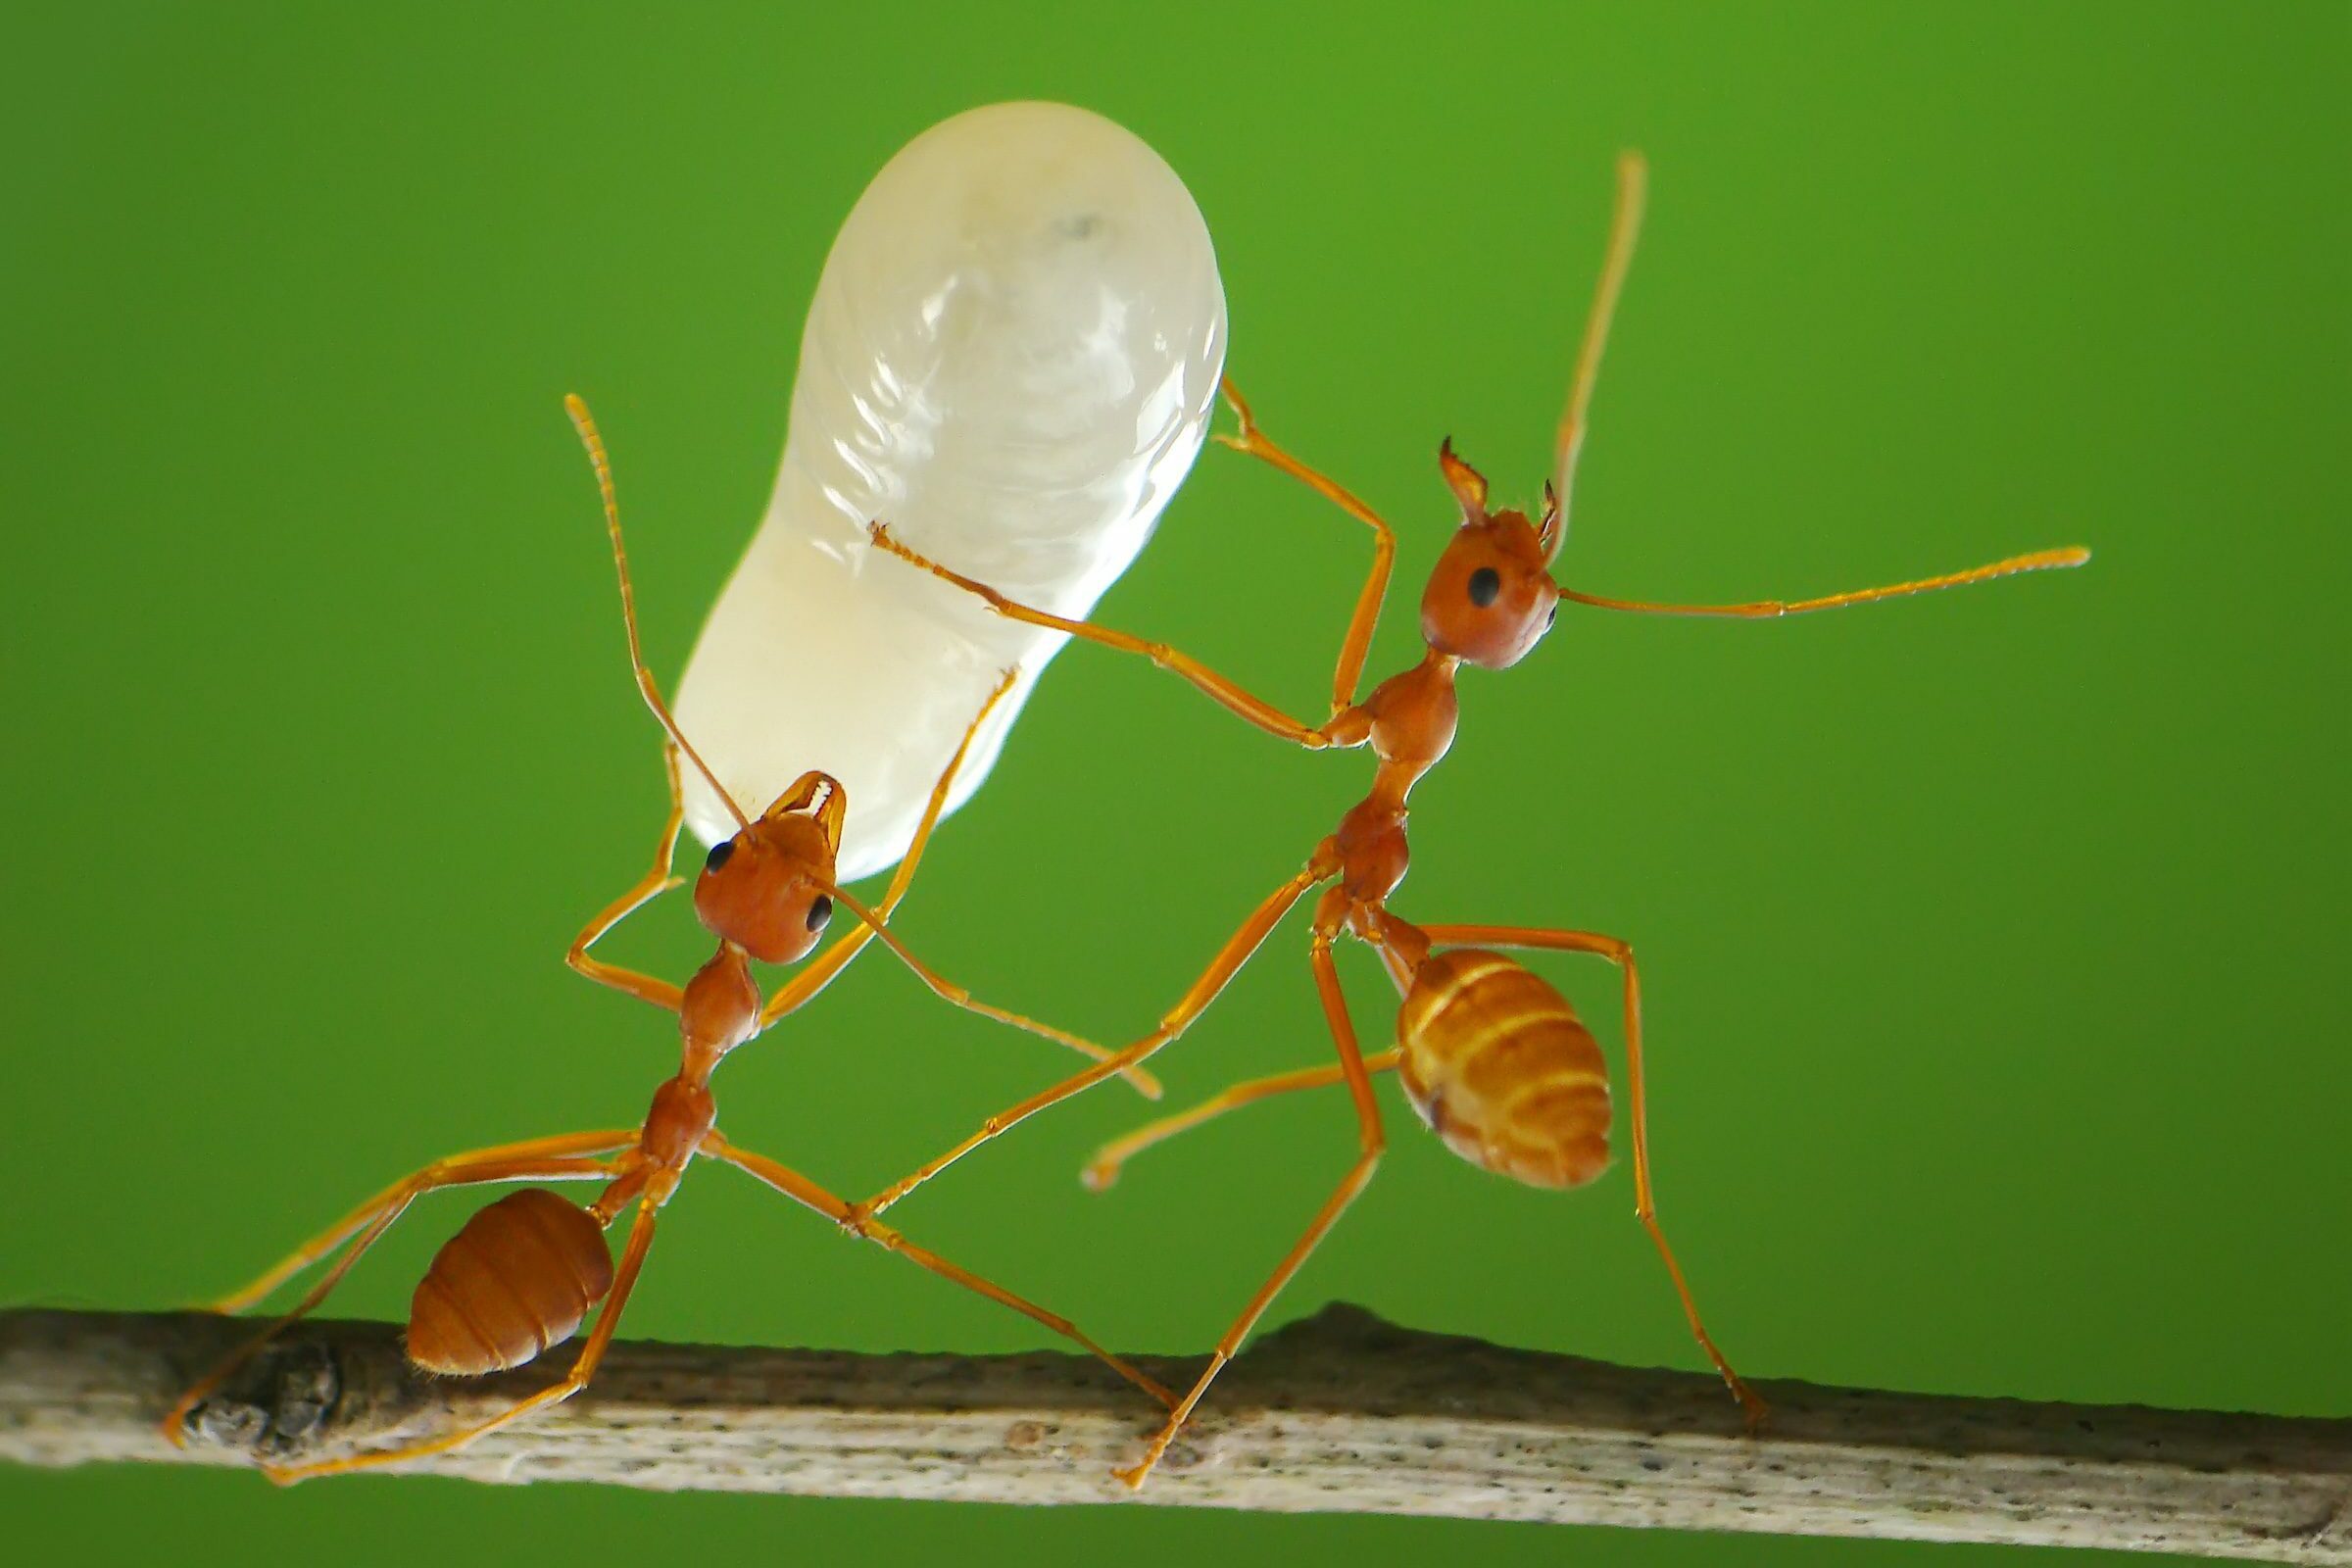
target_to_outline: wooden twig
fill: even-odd
[[[1402,1330],[1352,1307],[1337,1306],[1258,1342],[1217,1385],[1215,1396],[1136,1501],[1257,1510],[1376,1512],[1799,1534],[2094,1546],[2311,1563],[2352,1564],[2352,1422],[1917,1396],[1765,1382],[1772,1424],[1752,1438],[1712,1377],[1628,1368]],[[1052,1353],[974,1357],[723,1348],[616,1345],[591,1390],[562,1407],[414,1469],[479,1480],[1061,1504],[1131,1499],[1105,1472],[1134,1453],[1159,1412],[1094,1361]],[[109,1460],[234,1464],[303,1459],[440,1430],[545,1384],[562,1363],[474,1384],[426,1381],[406,1370],[395,1325],[326,1321],[300,1326],[197,1413],[186,1449],[167,1446],[155,1424],[173,1396],[252,1325],[200,1314],[0,1312],[0,1459],[54,1467]],[[1138,1358],[1181,1387],[1185,1362]]]

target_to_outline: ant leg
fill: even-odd
[[[669,794],[668,811],[652,866],[638,883],[599,913],[575,938],[564,959],[569,967],[583,976],[639,998],[674,1014],[683,1006],[680,989],[667,981],[608,963],[590,956],[588,949],[608,932],[648,901],[683,883],[670,870],[683,813],[678,756],[674,746],[664,745],[662,752]]]
[[[650,1197],[642,1199],[615,1273],[613,1286],[574,1363],[562,1381],[521,1400],[492,1418],[464,1429],[388,1450],[371,1451],[295,1467],[269,1467],[265,1473],[279,1484],[389,1465],[455,1449],[544,1407],[564,1400],[588,1384],[612,1341],[653,1240],[659,1203]]]
[[[906,894],[972,742],[987,717],[1015,683],[1017,671],[1007,670],[969,725],[930,794],[917,828],[874,914],[884,924]],[[875,928],[860,920],[858,929],[843,937],[785,985],[762,1008],[755,1033],[762,1032],[814,997],[872,940]]]
[[[869,1224],[862,1231],[866,1238],[927,1270],[1010,1308],[1076,1343],[1168,1408],[1175,1400],[1168,1390],[1115,1354],[1107,1351],[1072,1323],[910,1242],[892,1227]],[[714,1131],[705,1137],[701,1152],[736,1167],[839,1225],[850,1225],[852,1204],[789,1167],[733,1146]]]
[[[1638,1215],[1662,1257],[1696,1341],[1741,1405],[1750,1431],[1761,1425],[1768,1411],[1765,1403],[1733,1369],[1704,1325],[1690,1287],[1657,1217],[1651,1181],[1646,1123],[1646,1099],[1642,1059],[1639,974],[1632,947],[1621,939],[1594,933],[1557,929],[1457,924],[1423,927],[1433,946],[1490,946],[1594,954],[1621,968],[1629,1087],[1629,1113]]]
[[[1326,849],[1320,849],[1305,868],[1267,897],[1226,943],[1154,1031],[1092,1067],[987,1119],[974,1134],[853,1209],[849,1223],[854,1230],[861,1227],[965,1154],[1040,1111],[1139,1063],[1177,1038],[1212,1002],[1304,893],[1336,872],[1337,860]]]
[[[1338,1063],[1242,1082],[1183,1112],[1159,1118],[1102,1146],[1081,1172],[1081,1183],[1098,1193],[1114,1184],[1129,1159],[1146,1150],[1238,1107],[1282,1094],[1324,1087],[1346,1081],[1346,1068]],[[1366,1071],[1373,1076],[1396,1068],[1402,1051],[1396,1048],[1363,1058]]]
[[[1342,647],[1334,678],[1332,708],[1335,715],[1352,707],[1378,615],[1389,586],[1396,547],[1393,527],[1361,500],[1326,476],[1297,460],[1259,432],[1250,407],[1229,377],[1220,382],[1220,390],[1239,420],[1240,430],[1235,436],[1218,435],[1214,438],[1230,449],[1254,457],[1304,484],[1372,529],[1375,536],[1373,564],[1355,604]]]
[[[1246,721],[1277,737],[1315,751],[1333,746],[1360,744],[1362,737],[1343,738],[1332,733],[1329,726],[1309,726],[1167,644],[1148,642],[1132,635],[1024,606],[909,549],[893,535],[886,524],[876,521],[868,525],[876,546],[986,601],[995,612],[1005,618],[1057,631],[1115,650],[1141,655],[1157,666],[1172,671]]]
[[[1337,921],[1318,920],[1311,953],[1315,979],[1359,1122],[1359,1154],[1302,1235],[1215,1346],[1208,1364],[1136,1465],[1112,1472],[1131,1488],[1140,1489],[1222,1368],[1231,1360],[1261,1315],[1369,1181],[1385,1150],[1385,1136],[1365,1060],[1361,1054],[1332,958],[1331,940]]]
[[[418,1196],[440,1188],[520,1180],[588,1180],[612,1176],[621,1165],[610,1152],[633,1146],[640,1134],[633,1129],[563,1136],[499,1147],[440,1160],[389,1188],[237,1293],[218,1303],[216,1310],[232,1311],[259,1300],[285,1280],[357,1234],[349,1250],[292,1308],[216,1365],[180,1397],[161,1423],[165,1436],[177,1446],[184,1442],[184,1418],[251,1357],[291,1325],[314,1310]]]
[[[936,781],[914,834],[876,909],[885,921],[906,893],[936,826],[944,813],[950,792],[982,726],[1018,681],[1018,667],[1005,669],[959,740],[956,748]]]
[[[1110,1060],[1112,1053],[1097,1043],[1014,1011],[978,1001],[965,988],[949,981],[917,959],[896,935],[888,930],[878,912],[869,909],[838,887],[828,887],[826,892],[859,920],[863,929],[879,939],[932,993],[957,1007],[1054,1042],[1102,1063]],[[1155,1078],[1141,1067],[1130,1065],[1114,1068],[1148,1099],[1157,1100],[1163,1091]]]
[[[447,1157],[381,1192],[239,1290],[206,1304],[203,1309],[225,1314],[240,1312],[258,1303],[287,1280],[319,1259],[370,1223],[386,1207],[404,1203],[422,1192],[435,1187],[509,1178],[468,1176],[454,1180],[437,1180],[436,1173],[535,1159],[562,1159],[576,1155],[609,1153],[636,1143],[638,1129],[611,1129],[495,1146]]]

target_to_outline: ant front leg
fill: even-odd
[[[1375,537],[1373,564],[1354,607],[1338,661],[1333,686],[1332,712],[1336,716],[1352,707],[1376,623],[1391,578],[1396,548],[1394,529],[1364,502],[1325,475],[1297,460],[1259,432],[1250,407],[1229,377],[1220,382],[1220,390],[1237,416],[1240,428],[1235,436],[1216,435],[1221,444],[1265,463],[1304,484],[1372,529]]]
[[[865,1238],[927,1270],[1010,1308],[1076,1343],[1166,1407],[1173,1407],[1175,1397],[1163,1386],[1095,1342],[1068,1319],[1049,1311],[909,1241],[892,1227],[865,1222],[860,1231]],[[813,1181],[781,1163],[734,1147],[714,1131],[706,1136],[700,1152],[730,1164],[841,1226],[853,1228],[853,1205]]]
[[[970,723],[931,792],[919,822],[881,902],[874,907],[875,923],[859,922],[857,929],[848,933],[784,985],[760,1011],[756,1032],[762,1032],[820,993],[871,940],[906,894],[972,742],[988,716],[1016,682],[1018,669],[1007,669]]]
[[[573,941],[564,960],[577,973],[675,1013],[683,1006],[681,989],[662,979],[604,962],[591,956],[588,950],[608,932],[648,901],[681,884],[684,879],[670,874],[675,845],[682,821],[683,811],[678,755],[675,746],[664,744],[663,754],[669,798],[668,811],[652,866],[640,881],[592,919]]]
[[[1338,871],[1337,857],[1327,842],[1303,869],[1261,902],[1152,1033],[1076,1075],[987,1119],[975,1133],[864,1202],[853,1206],[847,1224],[860,1233],[873,1219],[958,1159],[1031,1116],[1117,1073],[1129,1071],[1180,1036],[1212,1002],[1304,893]]]
[[[1330,945],[1340,929],[1344,890],[1336,887],[1327,893],[1317,913],[1310,956],[1318,991],[1359,1124],[1359,1152],[1357,1157],[1297,1242],[1219,1341],[1201,1374],[1136,1465],[1112,1472],[1131,1488],[1140,1489],[1222,1368],[1229,1363],[1264,1312],[1370,1180],[1385,1151],[1385,1135],[1365,1059],[1361,1054],[1333,960]]]
[[[633,1148],[639,1136],[637,1128],[567,1135],[497,1147],[439,1160],[378,1194],[237,1292],[213,1304],[214,1311],[234,1312],[259,1302],[285,1281],[356,1236],[348,1251],[290,1310],[217,1365],[181,1396],[161,1424],[166,1437],[176,1446],[184,1444],[184,1418],[240,1367],[286,1329],[316,1308],[418,1196],[442,1188],[522,1180],[591,1180],[615,1176],[623,1162],[613,1152]]]
[[[868,528],[876,546],[985,601],[999,616],[1053,630],[1114,650],[1138,655],[1185,679],[1221,706],[1261,730],[1310,750],[1360,744],[1364,736],[1341,737],[1328,725],[1311,727],[1173,647],[1018,604],[995,589],[956,572],[910,549],[892,534],[887,524],[875,520]]]
[[[1334,1064],[1264,1077],[1236,1084],[1188,1110],[1155,1120],[1104,1145],[1081,1171],[1081,1182],[1091,1191],[1102,1192],[1115,1183],[1127,1161],[1144,1151],[1234,1109],[1279,1095],[1330,1086],[1348,1081],[1345,1064]],[[1398,1048],[1364,1057],[1365,1071],[1374,1076],[1396,1068],[1402,1054]]]
[[[1705,1327],[1687,1280],[1658,1219],[1651,1180],[1647,1134],[1639,973],[1631,945],[1616,937],[1582,931],[1454,923],[1421,928],[1433,947],[1497,947],[1594,954],[1616,964],[1622,973],[1631,1134],[1638,1217],[1649,1234],[1666,1266],[1695,1339],[1741,1406],[1750,1430],[1760,1427],[1769,1411],[1764,1400],[1736,1373]]]
[[[958,1008],[1064,1046],[1101,1063],[1111,1063],[1114,1054],[1097,1043],[1016,1011],[980,1001],[965,988],[948,980],[917,958],[897,936],[888,930],[881,917],[839,887],[827,887],[828,895],[846,908],[936,996]],[[1147,1099],[1157,1100],[1163,1091],[1156,1078],[1138,1065],[1131,1063],[1111,1067]]]

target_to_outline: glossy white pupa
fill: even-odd
[[[838,873],[846,881],[886,869],[905,853],[932,783],[1004,669],[1019,676],[976,739],[948,805],[952,812],[985,779],[1039,674],[1066,638],[995,617],[980,602],[873,549],[865,526],[882,519],[910,546],[1028,603],[1080,618],[1139,553],[1205,438],[1227,340],[1224,299],[1206,223],[1177,174],[1139,138],[1099,116],[1060,104],[1013,103],[976,109],[937,124],[900,151],[864,191],[831,249],[808,318],[780,474],[763,523],[707,621],[677,691],[676,716],[736,800],[766,802],[810,766],[838,776],[851,804]],[[687,772],[687,824],[708,844],[727,838],[735,825],[704,780]]]

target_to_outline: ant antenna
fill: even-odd
[[[1544,542],[1546,566],[1556,557],[1564,541],[1576,468],[1586,435],[1588,410],[1615,310],[1639,235],[1645,204],[1646,164],[1641,152],[1629,149],[1620,154],[1617,166],[1617,193],[1607,252],[1575,368],[1570,394],[1556,434],[1554,487],[1556,496]]]
[[[2085,564],[2092,554],[2086,547],[2073,546],[2035,552],[1957,572],[1882,587],[1876,587],[1792,602],[1776,600],[1718,605],[1684,605],[1612,599],[1560,588],[1560,598],[1608,610],[1687,615],[1748,618],[1774,618],[1925,593],[2028,572],[2075,567]]]
[[[584,401],[575,394],[565,394],[564,406],[592,463],[601,494],[617,573],[632,668],[643,699],[680,751],[689,759],[714,790],[741,830],[751,826],[747,816],[683,733],[658,690],[652,674],[643,660],[631,584],[611,466],[602,439]]]
[[[917,958],[888,927],[889,908],[873,909],[828,879],[810,877],[811,883],[839,906],[848,910],[930,990],[951,1004],[1070,1048],[1100,1063],[1112,1059],[1116,1054],[1096,1043],[1029,1017],[977,1000],[964,988],[949,982]],[[1120,1069],[1120,1075],[1148,1099],[1158,1100],[1163,1090],[1155,1076],[1132,1062]]]

